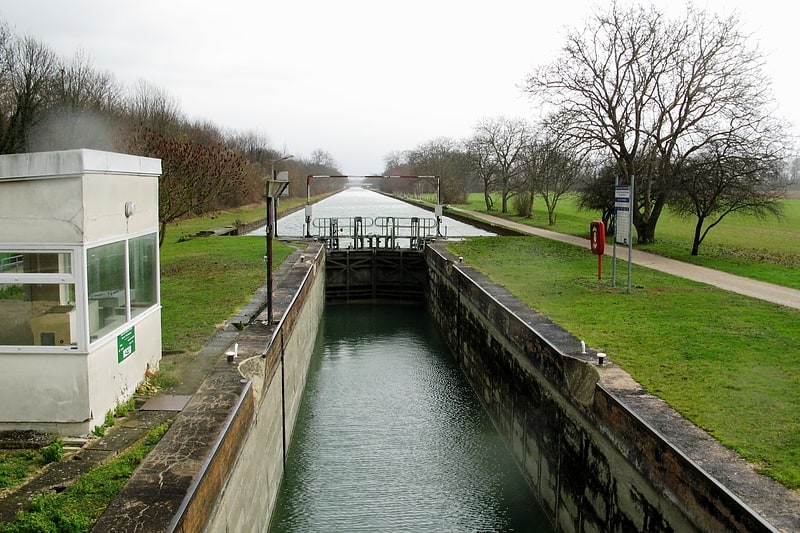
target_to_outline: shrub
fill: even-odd
[[[40,450],[44,463],[46,464],[60,461],[63,456],[63,445],[60,439],[56,439],[54,442]]]

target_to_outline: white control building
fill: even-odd
[[[158,185],[162,163],[157,159],[84,149],[54,152],[2,155],[0,163],[0,430],[32,429],[68,435],[82,435],[103,424],[106,413],[131,397],[148,369],[156,371],[161,357],[161,328],[158,232]]]

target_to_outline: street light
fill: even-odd
[[[273,215],[275,199],[283,193],[289,184],[288,180],[267,179],[265,184],[266,202],[266,251],[265,260],[266,264],[267,318],[267,325],[273,325],[272,303],[273,297],[272,292],[272,271],[273,253],[272,249],[273,229]],[[274,168],[273,166],[272,177],[274,179]]]

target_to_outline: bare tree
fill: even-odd
[[[316,148],[312,153],[309,160],[310,164],[324,167],[338,174],[338,164],[330,153],[320,148]]]
[[[56,55],[48,46],[31,37],[16,38],[5,26],[0,31],[1,46],[0,55],[2,81],[0,87],[0,154],[26,152],[32,130],[42,119],[51,101],[51,86],[58,64]]]
[[[109,72],[96,71],[93,67],[91,61],[80,49],[71,61],[59,64],[51,86],[51,103],[43,119],[34,129],[29,145],[29,149],[39,151],[78,148],[91,148],[109,150],[114,148],[119,137],[120,121],[119,112],[122,108],[121,87]]]
[[[577,187],[579,195],[578,208],[586,210],[600,211],[607,235],[612,235],[614,231],[614,220],[613,216],[615,207],[615,180],[617,172],[615,163],[607,163],[603,164],[595,164],[595,169],[582,175]]]
[[[552,226],[555,222],[555,211],[560,198],[566,193],[573,190],[579,182],[586,171],[586,166],[581,158],[570,149],[559,144],[557,140],[550,139],[531,142],[523,152],[522,160],[530,192],[538,195],[544,200],[548,215],[548,224]]]
[[[639,242],[654,242],[657,221],[676,185],[671,170],[711,143],[735,137],[755,139],[754,146],[769,144],[760,141],[764,136],[784,137],[779,124],[769,123],[769,80],[761,73],[762,59],[757,49],[748,47],[737,17],[719,18],[688,6],[682,17],[670,20],[655,9],[634,5],[624,11],[614,2],[607,13],[597,12],[582,31],[570,31],[562,54],[556,61],[537,70],[527,80],[526,91],[555,107],[547,125],[565,133],[572,143],[587,150],[610,154],[624,183],[636,176],[634,220]]]
[[[144,80],[139,80],[126,100],[126,113],[132,123],[131,130],[143,128],[169,136],[177,133],[185,119],[178,100],[171,95],[165,90]]]
[[[221,144],[204,145],[199,143],[166,136],[158,132],[144,129],[130,139],[130,150],[139,155],[161,159],[162,167],[162,175],[159,182],[159,205],[160,245],[164,240],[167,224],[188,215],[196,216],[204,214],[212,208],[216,199],[227,189],[234,189],[242,186],[242,175],[245,161],[237,152]]]
[[[779,200],[785,191],[787,180],[781,170],[782,160],[774,158],[753,157],[734,150],[734,144],[719,142],[688,160],[677,173],[680,184],[680,193],[669,203],[678,213],[688,216],[694,216],[696,220],[691,255],[698,255],[700,246],[710,230],[722,221],[724,217],[735,212],[761,217],[769,215],[780,216],[782,205]]]
[[[423,144],[408,152],[408,161],[416,174],[421,175],[435,175],[440,177],[440,199],[442,203],[465,203],[467,195],[467,182],[470,172],[470,167],[466,154],[458,142],[449,138],[439,138]]]
[[[530,128],[523,120],[498,117],[481,120],[475,127],[474,133],[468,143],[473,169],[477,170],[476,163],[484,169],[478,172],[483,174],[484,184],[497,188],[501,195],[501,213],[508,213],[508,200],[514,193],[523,169],[521,161],[523,151],[530,141]]]
[[[493,151],[489,144],[485,143],[483,137],[475,135],[466,141],[466,149],[468,158],[473,171],[481,183],[487,212],[494,208],[491,194],[496,190],[498,182],[498,164]]]

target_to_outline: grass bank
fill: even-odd
[[[41,533],[58,532],[81,533],[91,531],[93,523],[100,517],[111,501],[121,490],[135,469],[149,452],[160,440],[168,428],[166,423],[152,428],[144,439],[134,444],[111,462],[97,467],[93,469],[62,491],[41,495],[35,498],[29,509],[18,513],[16,521],[0,525],[0,533]]]
[[[800,351],[800,312],[769,304],[633,265],[634,292],[628,296],[623,289],[611,288],[609,280],[596,280],[596,257],[587,249],[536,237],[503,237],[499,238],[476,238],[448,245],[449,249],[505,287],[527,304],[548,316],[588,344],[605,352],[653,394],[659,396],[700,427],[743,456],[761,472],[796,490],[800,487],[800,374],[797,356]],[[626,272],[627,264],[620,261],[617,272]]]
[[[796,199],[782,200],[783,214],[781,218],[760,219],[734,214],[728,216],[717,226],[711,230],[701,247],[699,257],[690,255],[695,220],[678,217],[667,209],[661,217],[656,230],[656,242],[649,245],[636,245],[638,249],[683,261],[767,282],[800,289],[800,248],[797,244],[800,240],[800,200]],[[532,218],[526,218],[499,212],[500,200],[495,198],[496,209],[488,213],[517,222],[576,236],[588,237],[589,223],[600,216],[598,212],[578,210],[576,195],[566,195],[557,205],[555,226],[549,226],[547,214],[542,201],[538,198],[535,203]],[[456,206],[483,213],[487,212],[482,194],[470,194],[468,203]]]
[[[216,213],[207,217],[190,219],[171,225],[166,234],[166,238],[160,250],[162,310],[162,346],[164,350],[176,350],[197,351],[224,322],[252,297],[258,288],[264,285],[266,277],[265,253],[266,243],[263,237],[250,236],[234,237],[190,237],[202,231],[216,227],[234,225],[238,221],[248,223],[264,218],[264,206],[249,206],[244,208]],[[273,243],[273,267],[277,268],[292,250],[276,239]],[[281,211],[292,208],[291,202],[281,202]]]

